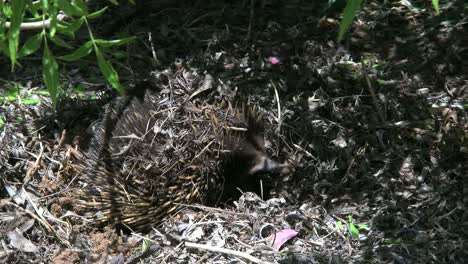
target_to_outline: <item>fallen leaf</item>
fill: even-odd
[[[272,247],[277,251],[279,251],[279,250],[282,246],[284,244],[288,241],[297,236],[298,233],[299,232],[293,229],[284,229],[284,230],[277,231],[273,237],[273,243]]]
[[[35,253],[39,251],[39,248],[35,245],[29,240],[27,239],[20,233],[16,230],[8,231],[7,235],[10,241],[10,246],[14,247],[15,248],[24,252],[28,252]]]
[[[274,56],[270,56],[268,59],[269,63],[271,63],[273,65],[280,64],[281,62],[281,61],[278,57]]]

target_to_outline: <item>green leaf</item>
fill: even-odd
[[[439,15],[439,0],[432,0],[433,5],[437,15]]]
[[[62,21],[58,21],[57,26],[57,30],[60,34],[65,35],[70,38],[73,39],[75,38],[74,32],[69,30],[69,26],[70,24],[66,22]]]
[[[66,43],[63,39],[58,36],[57,34],[54,36],[53,37],[48,34],[47,36],[49,40],[50,40],[55,44],[61,47],[70,49],[73,48],[70,44]]]
[[[22,57],[27,56],[35,52],[40,48],[42,39],[42,33],[37,33],[39,34],[34,35],[28,39],[18,53],[18,57]]]
[[[117,59],[118,60],[123,60],[127,58],[127,53],[123,51],[115,51],[117,52],[112,52],[113,57]]]
[[[17,99],[18,97],[18,92],[16,88],[12,88],[11,90],[11,88],[7,91],[6,98],[9,101],[13,101]]]
[[[357,227],[358,225],[358,229],[364,229],[369,230],[369,226],[366,224],[358,224]]]
[[[118,5],[118,1],[116,0],[108,0],[115,5]]]
[[[48,10],[49,8],[49,0],[43,0],[41,1],[42,3],[43,10]]]
[[[342,221],[338,221],[337,220],[336,225],[339,230],[343,230],[343,222]]]
[[[82,0],[72,0],[72,4],[76,7],[81,10],[82,15],[80,16],[84,16],[88,15],[89,11],[88,13],[87,4]]]
[[[2,1],[0,1],[0,25],[6,24],[5,23],[6,19],[7,19],[5,15],[4,14],[4,2]],[[6,27],[2,26],[0,26],[0,41],[2,41],[6,39],[5,33],[6,29]]]
[[[86,56],[90,53],[91,53],[93,45],[92,41],[88,41],[79,48],[74,52],[70,54],[59,57],[59,59],[66,61],[75,61],[80,59],[81,58]]]
[[[46,42],[45,44],[46,44],[44,49],[43,60],[42,58],[43,70],[43,77],[46,85],[49,91],[51,97],[52,103],[54,110],[56,107],[57,98],[58,82],[58,65],[53,55],[49,49],[49,48]]]
[[[85,16],[88,14],[87,10],[86,5],[82,6],[83,3],[77,4],[76,1],[62,0],[58,0],[58,5],[61,10],[69,17],[78,16],[80,17]]]
[[[43,6],[43,5],[42,1],[33,1],[32,4],[33,2],[34,9],[39,10],[41,10]]]
[[[66,35],[72,38],[74,38],[74,33],[82,26],[83,22],[83,20],[82,19],[78,19],[72,23],[68,23],[63,21],[59,21],[57,26],[57,30],[62,34]]]
[[[37,94],[49,96],[50,94],[48,90],[40,90],[34,93],[36,93]]]
[[[84,86],[81,84],[77,84],[79,85],[75,86],[73,90],[75,90],[73,91],[80,95],[83,95],[84,94],[86,90]]]
[[[0,116],[0,128],[4,126],[5,123],[4,122],[2,118]]]
[[[16,0],[11,2],[12,16],[11,21],[10,28],[8,32],[9,47],[9,51],[12,69],[13,72],[14,66],[16,62],[18,46],[19,44],[20,26],[22,22],[26,4],[25,0]]]
[[[108,8],[107,6],[103,8],[86,16],[89,19],[94,19],[100,17]]]
[[[32,0],[28,0],[26,1],[27,5],[27,9],[32,13],[34,17],[39,17],[38,8],[37,10],[37,5],[33,4],[33,1]]]
[[[134,37],[128,37],[130,38],[126,38],[111,40],[95,39],[95,43],[99,46],[105,48],[127,44],[135,39]]]
[[[76,16],[80,16],[79,11],[76,7],[73,6],[69,0],[58,0],[58,6],[67,16],[72,17],[76,15]]]
[[[141,253],[145,253],[148,249],[149,251],[149,249],[151,245],[152,244],[150,240],[146,239],[144,239],[142,243],[141,252]]]
[[[349,223],[349,230],[352,236],[357,239],[359,238],[359,231],[353,223]]]
[[[399,238],[397,239],[385,239],[383,242],[386,244],[399,244],[401,243],[401,239]]]
[[[344,11],[342,20],[340,24],[338,39],[338,42],[342,40],[345,33],[348,30],[352,23],[357,12],[360,8],[362,1],[363,0],[347,0],[347,2]]]
[[[53,2],[51,6],[50,4],[48,11],[50,19],[50,27],[49,32],[51,36],[55,36],[56,30],[57,32],[57,27],[58,21],[57,17],[59,10],[58,5],[57,7],[57,2]]]
[[[69,24],[69,28],[68,29],[73,32],[75,32],[79,29],[80,29],[83,23],[83,19],[79,19],[73,22],[74,23]]]
[[[27,105],[35,105],[39,103],[41,101],[37,99],[22,99],[21,102],[22,104]]]
[[[10,6],[4,6],[4,7],[3,11],[6,17],[10,19],[11,19],[13,12]]]
[[[6,46],[6,41],[0,41],[0,54],[3,53],[8,57],[10,57],[9,55],[9,51],[7,45]]]
[[[112,64],[105,60],[104,56],[103,55],[97,47],[96,47],[95,51],[99,67],[102,73],[106,79],[119,93],[123,93],[123,91],[119,81],[119,77],[118,74],[113,67]]]

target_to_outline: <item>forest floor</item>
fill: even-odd
[[[13,74],[5,66],[0,69],[0,173],[2,187],[0,191],[0,261],[7,263],[369,263],[468,263],[468,69],[468,6],[463,0],[442,2],[439,16],[428,1],[367,1],[343,43],[336,42],[343,5],[330,8],[318,1],[166,1],[143,1],[135,7],[124,3],[111,7],[103,17],[92,22],[97,37],[110,39],[124,34],[138,37],[123,50],[107,49],[124,86],[130,88],[143,80],[192,93],[201,87],[204,96],[191,96],[194,104],[226,89],[244,94],[265,114],[267,120],[269,148],[272,158],[289,164],[295,170],[288,176],[277,180],[273,188],[265,196],[246,193],[233,205],[215,208],[191,204],[148,233],[121,233],[109,227],[99,228],[91,224],[74,210],[73,199],[67,195],[71,189],[78,187],[79,177],[74,165],[89,142],[89,127],[104,114],[105,105],[117,95],[106,83],[93,57],[70,63],[60,63],[60,81],[64,90],[56,111],[52,111],[49,97],[45,95],[39,57],[27,57]],[[78,34],[75,43],[82,43],[87,34]],[[64,50],[55,50],[56,54],[66,54]],[[211,83],[204,87],[208,75]],[[0,64],[9,65],[2,57]]]

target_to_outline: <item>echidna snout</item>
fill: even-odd
[[[285,164],[280,164],[265,156],[261,156],[255,164],[251,167],[249,171],[249,175],[253,175],[257,173],[274,173],[285,174],[289,172],[289,165]]]
[[[291,172],[289,165],[285,164],[281,164],[273,160],[267,156],[263,138],[260,133],[255,135],[258,131],[251,127],[247,130],[247,134],[244,141],[230,152],[223,158],[222,169],[221,173],[225,179],[223,192],[220,201],[224,203],[233,200],[237,200],[240,196],[242,192],[254,192],[258,194],[266,194],[267,199],[270,187],[269,183],[272,181],[272,177],[263,177],[267,175],[285,175]],[[268,181],[261,183],[262,180]]]

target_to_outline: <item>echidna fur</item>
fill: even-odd
[[[182,106],[172,107],[171,103],[149,89],[140,96],[124,96],[113,105],[109,105],[105,118],[97,125],[90,147],[84,158],[81,181],[83,185],[79,192],[81,208],[88,216],[92,216],[99,223],[110,223],[121,224],[135,231],[141,231],[158,224],[179,210],[183,205],[194,203],[213,204],[230,196],[245,183],[249,176],[263,170],[274,170],[282,166],[266,157],[263,142],[263,128],[260,115],[248,107],[245,117],[248,132],[225,133],[226,125],[239,123],[239,114],[225,105],[225,111],[204,110],[191,112]],[[197,144],[195,134],[208,137],[208,145]]]

